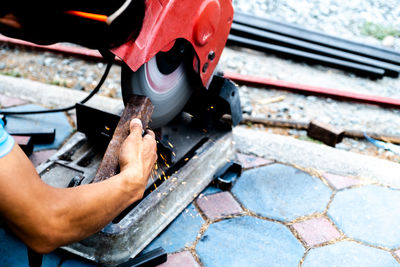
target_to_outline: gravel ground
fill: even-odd
[[[384,43],[400,50],[400,40],[395,31],[400,29],[400,5],[395,1],[377,1],[301,0],[278,1],[244,0],[233,0],[236,9],[257,15],[298,24],[310,29],[317,30],[363,42],[379,45]],[[375,106],[341,102],[329,99],[298,95],[280,91],[252,88],[241,85],[240,92],[244,111],[256,117],[287,119],[305,121],[317,118],[346,129],[365,130],[388,134],[400,134],[400,111],[380,108]],[[386,77],[376,81],[359,77],[339,70],[282,59],[275,56],[237,47],[226,48],[220,61],[220,69],[311,85],[320,86],[348,91],[391,97],[400,99],[400,80]],[[92,90],[97,83],[105,67],[103,63],[87,61],[55,54],[28,50],[21,47],[14,47],[3,44],[0,48],[0,73],[13,76],[26,78],[63,86],[76,90]],[[337,148],[380,157],[399,162],[400,157],[390,152],[377,149],[368,142],[346,139]],[[120,66],[114,66],[100,93],[100,94],[116,98],[120,98]],[[365,25],[380,25],[383,30],[392,29],[386,34],[389,38],[381,38],[374,33],[375,38],[364,34]],[[252,127],[308,140],[305,132],[292,130],[266,129],[258,125]],[[272,99],[280,96],[280,101],[276,103],[268,103]]]

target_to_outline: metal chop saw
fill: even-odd
[[[47,0],[31,1],[8,1],[0,12],[0,29],[3,34],[41,44],[49,44],[62,41],[76,43],[88,47],[98,49],[105,55],[111,53],[123,60],[126,64],[122,72],[122,94],[125,102],[131,93],[148,96],[155,107],[152,118],[151,127],[158,128],[166,124],[178,114],[186,104],[196,87],[208,88],[227,39],[233,18],[233,10],[231,0],[117,0],[110,1],[86,0],[73,0],[57,2]]]
[[[158,175],[150,179],[143,200],[134,204],[98,233],[84,240],[64,247],[68,251],[99,263],[112,266],[122,264],[139,253],[212,181],[218,178],[214,174],[230,168],[228,164],[234,155],[231,127],[220,120],[223,114],[231,114],[232,124],[237,125],[241,119],[240,101],[236,86],[228,80],[215,74],[217,65],[228,36],[233,18],[232,0],[115,0],[111,1],[97,0],[72,0],[60,2],[54,7],[54,1],[45,0],[37,1],[25,0],[21,2],[11,1],[0,12],[0,32],[9,36],[42,44],[50,44],[63,41],[75,43],[99,50],[105,58],[113,59],[117,55],[125,64],[122,69],[122,96],[127,107],[121,117],[82,105],[76,104],[78,132],[54,155],[46,162],[36,168],[43,181],[55,187],[68,187],[95,182],[105,152],[99,148],[99,143],[108,143],[103,136],[115,136],[120,122],[129,108],[132,95],[147,96],[154,106],[150,127],[157,130],[159,141],[158,152],[163,162],[159,162]]]

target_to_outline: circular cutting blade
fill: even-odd
[[[174,118],[183,108],[194,91],[193,86],[191,86],[189,75],[186,70],[186,67],[183,61],[175,70],[168,74],[161,73],[157,64],[157,57],[153,57],[150,61],[146,63],[136,72],[131,71],[128,67],[123,67],[121,80],[122,84],[122,95],[125,103],[130,94],[142,95],[147,96],[155,107],[152,116],[152,120],[149,125],[153,128],[158,128],[164,126]]]

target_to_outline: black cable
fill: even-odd
[[[7,115],[18,115],[39,114],[48,113],[63,112],[68,111],[73,109],[77,106],[76,105],[75,103],[74,105],[63,108],[46,110],[26,111],[8,111],[0,110],[0,114]],[[85,103],[93,97],[100,89],[106,79],[113,64],[114,60],[114,58],[112,58],[108,63],[102,77],[101,78],[98,84],[91,92],[88,96],[79,102],[80,104],[84,104]]]

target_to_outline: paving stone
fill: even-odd
[[[220,266],[240,267],[247,266],[257,267],[272,266],[298,266],[304,252],[304,248],[296,238],[291,233],[288,228],[278,223],[259,219],[254,217],[245,216],[236,218],[224,220],[210,225],[203,235],[196,247],[196,251],[202,263],[207,267]]]
[[[184,251],[182,252],[168,255],[168,257],[167,262],[164,263],[160,265],[157,266],[159,267],[176,267],[180,266],[185,267],[200,267],[200,266],[195,260],[191,253],[188,251]]]
[[[200,195],[200,196],[203,195],[209,195],[221,192],[223,191],[217,187],[216,187],[214,183],[211,184],[205,189],[203,191]]]
[[[394,252],[395,256],[400,260],[400,250],[398,250]]]
[[[29,158],[35,167],[39,165],[44,162],[54,154],[55,154],[57,150],[42,150],[44,151],[39,151],[33,152],[31,156]]]
[[[0,261],[2,266],[11,266],[15,267],[20,266],[28,266],[28,262],[27,251],[26,246],[19,240],[3,228],[0,228]]]
[[[360,180],[344,176],[337,175],[328,173],[324,173],[323,176],[331,186],[338,190],[350,187],[351,186],[363,184],[364,183]]]
[[[341,236],[340,232],[336,229],[328,219],[324,217],[320,217],[318,218],[312,218],[308,220],[296,223],[292,225],[294,229],[298,232],[301,237],[305,242],[310,247],[323,243],[339,238]]]
[[[206,196],[199,197],[196,202],[204,214],[208,219],[213,220],[220,219],[232,215],[239,214],[243,211],[239,204],[228,191]]]
[[[7,96],[3,95],[0,95],[0,107],[2,108],[6,108],[15,106],[24,105],[28,103],[27,101],[17,98]]]
[[[352,267],[356,266],[369,267],[383,266],[387,267],[394,266],[399,266],[399,265],[389,252],[359,244],[352,242],[346,241],[310,250],[303,263],[303,267],[319,267],[323,266],[336,267]]]
[[[381,246],[391,248],[396,248],[400,247],[400,213],[398,213],[400,200],[400,191],[372,185],[338,192],[332,202],[329,209],[328,214],[339,228],[348,236],[367,243],[373,245]]]
[[[0,266],[9,267],[29,266],[28,262],[27,249],[26,245],[11,233],[3,228],[0,228]],[[44,255],[42,265],[42,267],[57,267],[61,260],[61,255],[57,252],[52,252],[52,253]]]
[[[57,267],[59,266],[61,261],[62,261],[63,255],[60,253],[56,251],[49,254],[44,255],[42,265],[41,267]]]
[[[51,144],[42,144],[34,146],[34,151],[46,150],[59,148],[64,141],[71,135],[73,129],[72,129],[65,114],[58,112],[60,113],[38,114],[33,115],[13,116],[7,116],[7,123],[6,130],[11,131],[14,129],[20,130],[25,130],[49,128],[56,128],[56,134],[55,141]],[[44,108],[32,104],[21,106],[7,109],[8,110],[22,111],[35,110],[43,110]]]
[[[144,249],[143,252],[148,252],[157,248],[160,247],[164,248],[168,253],[172,253],[176,252],[193,243],[195,240],[200,229],[204,222],[204,220],[196,209],[193,204],[190,204],[165,230]]]
[[[330,200],[331,190],[318,179],[298,169],[288,166],[280,164],[275,164],[246,171],[245,171],[238,180],[232,190],[239,200],[245,207],[259,215],[282,221],[291,221],[298,217],[315,213],[322,213]]]
[[[273,163],[273,161],[268,160],[258,157],[244,154],[240,153],[236,153],[238,161],[243,165],[241,166],[245,169],[248,169],[266,165]]]
[[[72,259],[67,259],[69,260],[65,260],[62,264],[61,267],[94,267],[99,266],[96,264],[83,259],[82,260]]]

